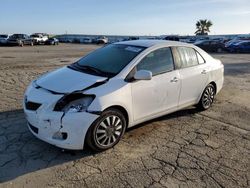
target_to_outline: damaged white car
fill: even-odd
[[[191,105],[196,105],[201,109],[207,109],[212,105],[215,96],[222,88],[224,77],[224,66],[220,61],[215,59],[199,48],[193,45],[184,43],[159,40],[137,40],[111,44],[97,50],[82,58],[77,62],[44,75],[32,82],[26,91],[23,104],[25,113],[30,131],[37,137],[44,141],[59,147],[67,149],[83,149],[86,144],[96,151],[100,151],[108,149],[118,143],[127,128],[146,121],[181,109]]]

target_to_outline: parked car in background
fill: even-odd
[[[217,38],[212,38],[209,40],[214,41],[222,43],[225,43],[226,39],[227,38],[219,37]]]
[[[107,44],[108,42],[108,38],[104,36],[100,37],[99,36],[96,40],[96,43],[99,44]]]
[[[32,39],[34,44],[44,44],[48,39],[48,35],[40,34],[42,33],[35,33],[31,35],[30,36],[31,40]]]
[[[89,37],[85,37],[81,39],[80,42],[86,44],[91,44],[92,43],[92,39]]]
[[[49,45],[58,45],[59,44],[59,40],[56,38],[50,38],[44,42],[46,43],[44,44]]]
[[[122,41],[126,41],[135,40],[139,40],[139,37],[134,36],[130,36],[130,37],[123,38]]]
[[[250,40],[250,35],[246,35],[244,36],[240,36],[236,37],[231,40],[229,40],[229,41],[225,43],[225,47],[227,48],[231,45],[237,44],[238,43],[242,41],[249,40]]]
[[[190,38],[184,42],[192,44],[195,43],[196,39],[195,37],[192,37]]]
[[[7,45],[17,46],[21,46],[21,47],[25,45],[29,45],[33,46],[34,42],[33,44],[33,41],[28,35],[24,34],[14,34],[10,36],[7,40]]]
[[[178,36],[172,35],[174,36],[167,36],[163,39],[165,40],[176,41],[180,41],[180,37]]]
[[[245,53],[250,52],[250,40],[246,40],[248,41],[241,41],[237,43],[232,44],[226,48],[227,51],[232,52]]]
[[[220,53],[224,50],[225,46],[224,43],[220,42],[221,41],[211,40],[203,40],[196,42],[193,44],[199,47],[207,52],[216,52]]]
[[[207,36],[203,37],[199,36],[195,36],[197,37],[194,37],[194,41],[193,44],[199,42],[200,41],[209,40],[211,39]]]
[[[0,45],[5,45],[7,42],[8,37],[9,39],[9,35],[7,34],[0,34]]]
[[[220,60],[215,59],[211,56],[196,46],[185,43],[171,41],[157,40],[133,40],[122,42],[114,43],[98,49],[70,65],[46,74],[35,80],[29,85],[24,95],[23,103],[25,116],[28,122],[28,127],[32,134],[44,141],[62,148],[71,149],[82,149],[87,145],[94,150],[101,151],[111,148],[118,143],[127,128],[134,126],[138,124],[176,111],[190,106],[195,105],[201,110],[205,110],[211,107],[216,94],[220,91],[223,85],[224,77],[224,67]]]

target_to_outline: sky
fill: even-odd
[[[250,33],[250,0],[0,0],[0,33],[25,33],[30,34],[36,32],[43,32],[53,34],[82,34],[105,35],[158,35],[171,34],[190,35],[194,34],[196,21],[200,19],[208,19],[212,21],[211,34],[246,34]]]

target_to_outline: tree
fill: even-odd
[[[195,33],[197,35],[208,35],[208,32],[210,32],[210,28],[213,24],[210,20],[204,19],[205,20],[201,20],[197,21],[196,25],[196,29],[197,29]]]

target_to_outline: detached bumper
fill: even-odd
[[[59,112],[53,111],[54,106],[58,100],[63,96],[61,95],[55,95],[46,91],[42,89],[37,89],[31,86],[30,85],[25,94],[25,100],[23,104],[24,108],[24,112],[28,123],[28,127],[32,134],[38,138],[46,142],[61,148],[68,149],[75,149],[73,150],[83,149],[85,136],[90,125],[100,116],[93,114],[86,112],[69,113]],[[32,109],[36,106],[28,106],[27,101],[32,103],[36,103],[41,104],[36,110]]]

